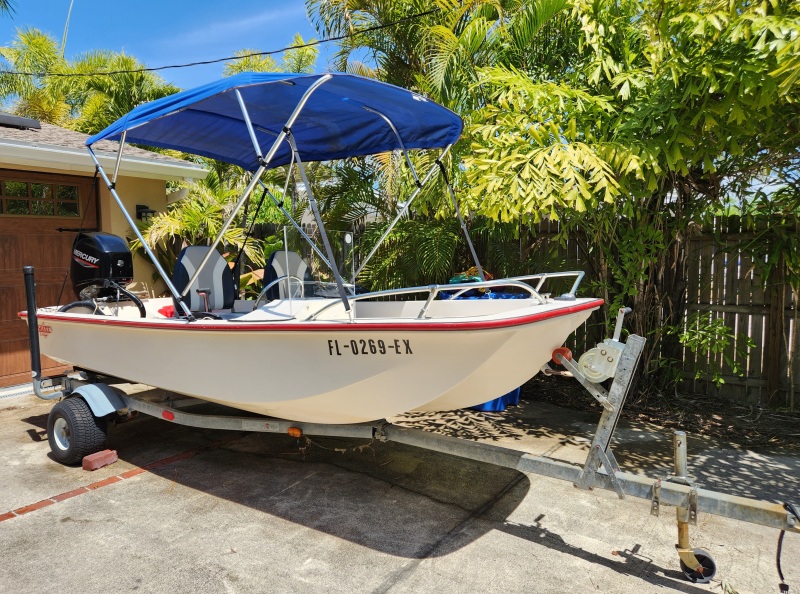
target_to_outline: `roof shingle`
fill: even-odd
[[[85,143],[89,136],[75,131],[41,122],[41,129],[22,129],[4,126],[0,126],[0,140],[7,140],[18,141],[36,145],[42,145],[86,151]],[[125,147],[124,156],[135,157],[143,159],[173,164],[187,165],[187,162],[162,154],[138,148],[129,145]],[[119,144],[113,141],[99,141],[92,146],[95,152],[117,153]]]

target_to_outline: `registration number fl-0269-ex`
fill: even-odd
[[[357,355],[355,356],[368,355],[414,355],[410,340],[400,339],[392,339],[388,340],[378,339],[354,339],[348,340],[328,339],[327,344],[330,356]]]

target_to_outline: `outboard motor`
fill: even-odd
[[[133,270],[132,255],[126,242],[118,236],[100,232],[80,232],[73,243],[70,275],[74,292],[79,299],[100,299],[118,296],[120,287],[129,284],[133,278]]]

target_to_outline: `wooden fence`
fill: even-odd
[[[684,352],[685,391],[717,394],[746,403],[769,403],[774,406],[788,406],[788,349],[797,330],[794,326],[794,303],[790,287],[784,283],[780,272],[767,279],[763,279],[764,262],[753,261],[738,246],[752,239],[756,235],[743,231],[739,217],[715,218],[711,225],[689,239],[689,263],[687,320],[696,312],[708,312],[712,318],[721,319],[734,333],[735,339],[724,352]],[[798,357],[794,357],[796,393],[800,370]],[[725,382],[717,388],[712,379],[718,373]],[[737,375],[730,362],[737,360],[737,350],[740,355],[737,362],[741,367]],[[741,341],[750,339],[755,347],[750,349]]]
[[[779,273],[767,281],[761,276],[765,262],[754,261],[739,247],[755,237],[755,233],[744,231],[739,217],[718,217],[688,239],[687,286],[687,306],[684,318],[685,327],[701,313],[705,322],[720,320],[731,330],[733,336],[726,349],[716,352],[711,349],[695,352],[684,348],[682,365],[683,379],[681,388],[684,392],[715,395],[745,403],[764,404],[780,407],[789,405],[789,347],[797,330],[794,320],[795,305],[790,288]],[[556,258],[572,262],[579,267],[586,259],[579,246],[585,242],[570,237],[565,246],[557,247]],[[537,228],[536,237],[547,240],[556,236],[559,231],[558,223],[545,221]],[[794,356],[795,398],[800,398],[800,357]],[[579,346],[586,341],[587,328],[582,328],[573,340]],[[748,349],[748,340],[756,346]]]

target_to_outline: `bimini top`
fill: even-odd
[[[324,161],[378,153],[399,149],[423,149],[444,147],[457,142],[463,126],[460,116],[434,102],[408,90],[371,79],[347,74],[315,75],[276,73],[243,73],[141,105],[86,141],[88,147],[100,140],[118,140],[126,130],[126,142],[183,151],[235,164],[252,171],[258,167],[259,161],[236,92],[240,93],[252,124],[263,157],[267,154],[308,88],[323,77],[331,77],[313,92],[291,128],[302,161]],[[292,149],[283,141],[269,164],[270,168],[290,163]],[[391,127],[380,113],[391,121],[402,141],[402,147]]]

